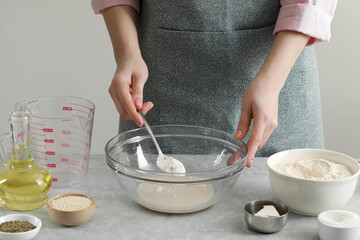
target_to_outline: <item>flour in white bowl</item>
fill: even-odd
[[[333,180],[345,178],[351,176],[352,174],[351,170],[346,166],[342,164],[338,163],[334,161],[323,159],[307,159],[284,159],[277,163],[273,165],[274,170],[289,176],[306,179],[317,180]]]

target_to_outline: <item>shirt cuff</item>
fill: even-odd
[[[310,36],[310,40],[308,41],[307,46],[311,45],[318,42],[328,42],[331,36],[330,25],[333,17],[318,7],[313,5],[307,4],[292,4],[290,5],[286,5],[281,7],[276,25],[275,24],[274,35],[281,31],[287,30],[299,32],[303,33]]]
[[[91,3],[93,9],[95,13],[96,14],[100,14],[102,10],[103,10],[110,7],[118,5],[126,5],[132,7],[138,13],[139,13],[140,7],[139,0],[92,0]]]

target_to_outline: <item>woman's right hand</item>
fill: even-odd
[[[143,103],[143,89],[148,77],[148,69],[146,64],[140,54],[133,54],[129,55],[123,55],[118,61],[116,71],[109,88],[109,92],[118,112],[120,113],[121,117],[127,120],[133,120],[137,125],[142,126],[143,122],[141,115],[137,112],[141,109],[144,115],[153,107],[153,103],[149,102]]]
[[[137,112],[140,110],[145,114],[154,106],[150,101],[143,104],[143,88],[148,76],[148,71],[147,66],[142,58],[138,42],[138,38],[136,26],[137,13],[133,8],[125,5],[117,5],[101,11],[103,16],[112,42],[115,58],[117,65],[116,71],[110,86],[109,91],[115,105],[122,118],[129,120],[133,120],[137,125],[142,126],[143,122],[141,115]]]

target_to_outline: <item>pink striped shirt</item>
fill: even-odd
[[[335,9],[337,4],[337,0],[280,0],[281,6],[279,14],[274,31],[274,35],[281,31],[288,30],[299,32],[303,33],[311,37],[307,45],[311,45],[318,42],[328,42],[331,36],[330,25],[334,15]],[[95,13],[98,14],[103,10],[109,7],[117,5],[125,5],[133,7],[138,12],[140,11],[139,0],[92,0],[92,7]]]

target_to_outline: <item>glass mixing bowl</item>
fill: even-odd
[[[232,135],[221,131],[197,126],[164,125],[151,127],[161,149],[165,155],[170,156],[182,162],[186,169],[186,174],[174,174],[162,172],[156,165],[156,161],[158,154],[153,142],[145,128],[140,128],[117,135],[108,142],[105,148],[106,160],[126,194],[143,207],[160,212],[175,213],[183,213],[199,211],[209,207],[218,202],[232,187],[237,180],[246,163],[247,147],[244,142],[235,140]]]

